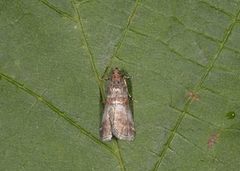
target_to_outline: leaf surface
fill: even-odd
[[[238,170],[240,153],[238,145],[240,138],[240,66],[240,1],[177,1],[123,1],[75,0],[71,1],[59,0],[41,0],[37,1],[23,0],[14,0],[10,1],[2,0],[0,4],[0,115],[0,170],[147,170]],[[99,126],[101,118],[102,100],[99,96],[105,96],[105,81],[111,69],[117,66],[125,70],[131,78],[135,125],[136,125],[136,139],[132,142],[119,141],[103,142],[99,139]]]

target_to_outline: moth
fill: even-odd
[[[100,130],[100,136],[103,141],[107,141],[111,140],[113,136],[121,140],[126,140],[130,141],[134,139],[135,135],[135,132],[133,118],[129,103],[129,96],[127,83],[126,78],[118,68],[114,68],[116,69],[113,69],[107,85],[107,93],[103,114]]]

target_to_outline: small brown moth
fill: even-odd
[[[132,114],[129,103],[129,96],[127,84],[126,79],[118,68],[114,68],[112,72],[111,76],[108,82],[107,89],[107,95],[101,125],[100,132],[100,136],[103,141],[108,141],[112,139],[112,136],[115,136],[117,139],[126,140],[130,141],[134,139],[135,133],[134,124]]]

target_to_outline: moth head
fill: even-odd
[[[120,70],[116,67],[117,68],[113,69],[111,77],[111,81],[116,85],[119,85],[121,83],[122,79],[122,75]]]

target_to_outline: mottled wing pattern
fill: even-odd
[[[113,112],[111,107],[107,107],[107,105],[104,110],[104,112],[101,125],[100,132],[100,136],[103,141],[107,141],[111,140],[112,136],[112,126],[110,118],[111,120],[111,116],[112,112]]]
[[[112,136],[114,136],[118,139],[125,140],[133,140],[135,135],[134,125],[132,115],[132,113],[129,106],[129,98],[127,83],[125,79],[118,68],[114,68],[112,72],[111,77],[108,83],[107,90],[106,104],[105,105],[103,117],[100,132],[101,139],[104,141],[111,140]]]
[[[120,105],[116,105],[115,108],[113,122],[112,131],[114,136],[119,139],[124,140],[129,140],[129,141],[133,140],[135,135],[134,124],[133,122],[131,110],[129,110],[129,106],[127,104],[126,106]]]

